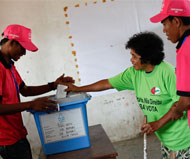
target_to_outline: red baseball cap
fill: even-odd
[[[151,22],[155,23],[160,22],[169,16],[175,16],[190,17],[190,0],[163,0],[162,4],[162,8],[160,13],[156,15],[151,18],[150,19]]]
[[[3,36],[4,38],[13,39],[19,42],[20,45],[27,50],[34,52],[38,50],[38,48],[32,43],[31,38],[31,29],[25,27],[20,25],[15,24],[13,25],[8,25],[4,31],[4,36]]]

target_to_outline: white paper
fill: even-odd
[[[126,43],[132,35],[141,31],[147,30],[152,31],[159,25],[150,23],[149,18],[155,14],[154,12],[156,8],[158,13],[161,6],[161,0],[116,0],[114,1],[106,1],[106,4],[99,1],[95,4],[89,2],[87,6],[83,5],[79,7],[70,7],[68,10],[68,17],[70,24],[71,35],[72,35],[77,57],[78,62],[81,81],[81,85],[85,85],[93,83],[99,80],[106,79],[116,75],[124,71],[127,67],[131,66],[130,57],[130,50],[125,50],[125,45]],[[97,93],[97,95],[105,94],[105,90],[103,93]],[[94,92],[93,95],[96,95]],[[107,91],[108,93],[111,91]]]
[[[61,98],[65,98],[66,97],[66,93],[65,90],[67,87],[68,86],[58,84],[56,93],[56,97],[57,99]]]
[[[83,136],[86,136],[85,127],[83,119],[82,112],[81,108],[78,108],[74,109],[66,110],[49,114],[41,115],[39,116],[44,140],[45,145],[46,144],[54,142],[62,141],[64,140],[71,139]]]

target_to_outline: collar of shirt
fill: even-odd
[[[188,31],[185,31],[181,38],[180,38],[178,43],[176,47],[176,49],[179,49],[182,45],[186,37],[190,35],[190,30],[186,30]]]
[[[0,61],[4,66],[5,68],[10,69],[11,68],[11,64],[15,65],[14,64],[13,60],[12,62],[12,59],[10,63],[7,63],[3,57],[3,56],[0,52]]]

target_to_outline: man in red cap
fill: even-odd
[[[71,77],[64,77],[64,74],[58,78],[53,82],[40,86],[27,86],[22,79],[16,69],[13,61],[19,60],[21,56],[25,55],[27,50],[35,52],[39,49],[32,43],[31,38],[31,31],[30,29],[20,25],[10,25],[3,31],[3,38],[0,43],[1,47],[0,52],[0,155],[5,159],[32,159],[30,145],[27,139],[26,140],[27,131],[23,124],[21,112],[26,110],[43,111],[49,113],[52,111],[56,111],[55,101],[50,100],[48,97],[41,98],[33,101],[25,102],[20,102],[20,93],[24,96],[30,96],[39,95],[56,89],[58,84],[62,84],[66,82],[74,82]]]
[[[190,124],[190,68],[189,70],[190,62],[190,0],[163,0],[161,12],[149,19],[154,23],[161,22],[163,25],[163,32],[166,33],[167,38],[173,43],[178,43],[176,47],[177,51],[176,64],[176,74],[177,80],[176,85],[177,89],[177,93],[180,97],[179,101],[174,104],[168,113],[159,120],[159,121],[151,123],[146,124],[143,126],[147,133],[153,132],[157,130],[165,124],[171,120],[175,120],[183,116],[183,111],[188,110],[188,114],[189,126]],[[176,153],[176,158],[185,159],[190,159],[190,148],[186,149]],[[169,154],[165,148],[166,154]]]

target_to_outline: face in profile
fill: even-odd
[[[11,59],[13,59],[14,61],[18,61],[20,58],[20,57],[26,54],[26,49],[24,49],[17,41],[13,41],[15,42],[12,42],[10,47],[12,48],[9,50],[9,55],[10,53]]]
[[[141,61],[141,56],[136,53],[132,48],[130,51],[131,55],[131,59],[130,60],[135,70],[144,70],[146,64],[142,64]]]
[[[168,40],[169,40],[173,43],[179,42],[178,41],[180,37],[178,26],[178,21],[176,17],[174,17],[171,22],[168,17],[167,19],[166,19],[162,22],[163,26],[163,31],[166,35]]]

